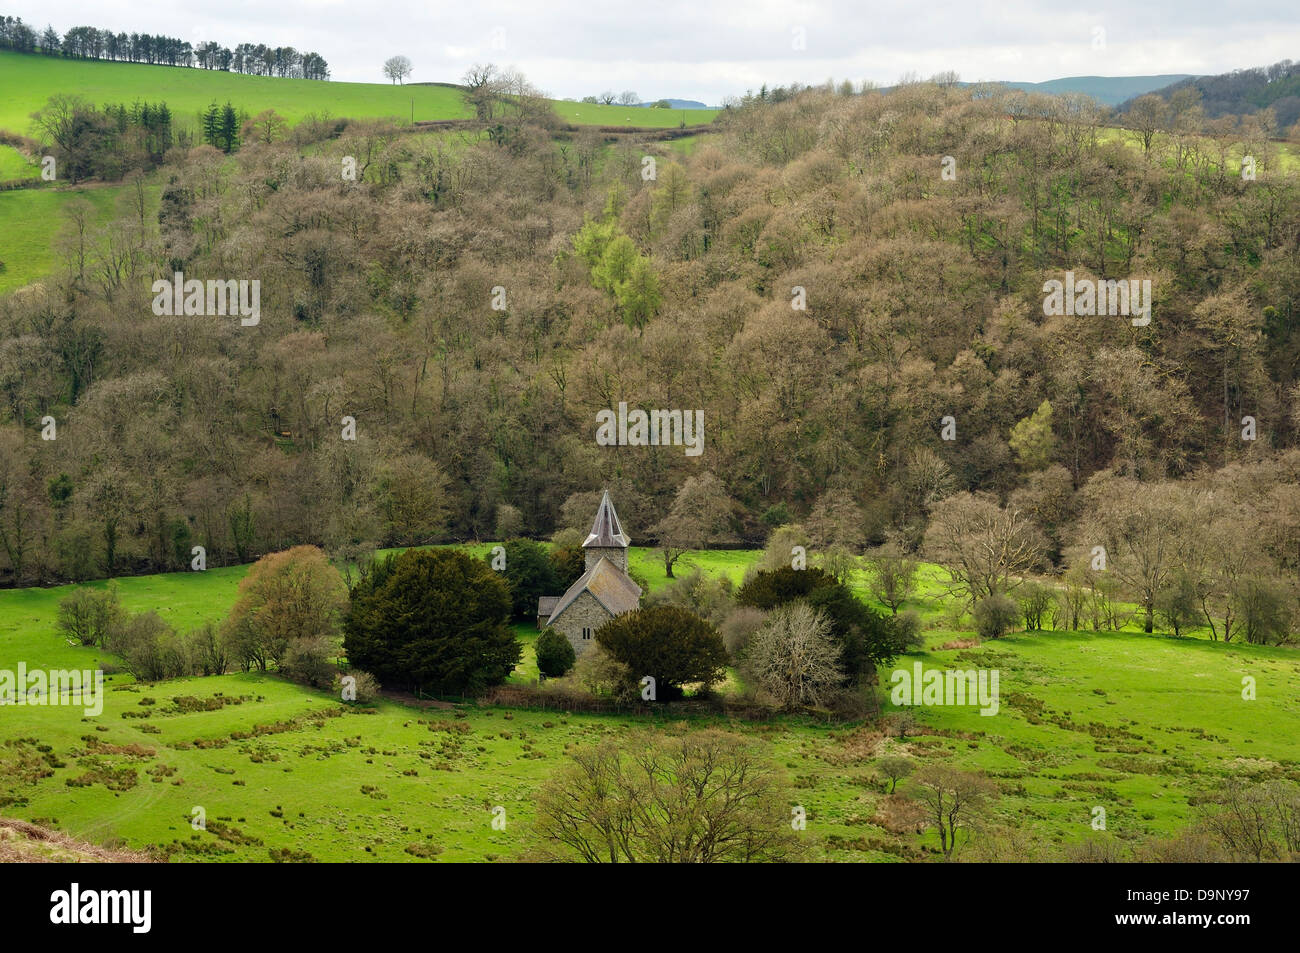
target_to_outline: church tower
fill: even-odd
[[[585,552],[585,569],[589,572],[603,557],[626,574],[628,567],[628,548],[631,540],[624,534],[607,489],[604,493],[590,533],[583,545]]]

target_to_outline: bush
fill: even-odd
[[[335,690],[344,701],[361,705],[370,704],[378,698],[381,686],[377,679],[368,672],[358,669],[351,669],[345,673],[339,673],[335,675],[334,686]],[[344,697],[344,685],[343,680],[347,676],[354,680],[350,687],[356,697],[348,699]]]
[[[299,638],[291,642],[279,667],[282,674],[298,683],[321,689],[330,688],[335,681],[336,667],[330,660],[329,642],[321,638]]]
[[[978,601],[975,605],[973,612],[976,631],[984,639],[992,639],[999,638],[1015,626],[1021,615],[1020,610],[1016,603],[1004,594],[996,592],[994,594]]]
[[[753,637],[744,665],[747,676],[759,685],[783,709],[822,705],[844,680],[840,661],[841,649],[831,633],[831,622],[827,616],[801,601],[774,609],[765,623]]]
[[[810,606],[825,613],[832,621],[832,632],[842,648],[842,663],[848,683],[856,682],[879,666],[887,664],[905,649],[892,620],[873,610],[855,596],[850,589],[819,568],[796,569],[786,566],[775,570],[756,572],[736,593],[736,602],[740,605],[769,610],[798,599],[805,599]]]
[[[911,651],[923,648],[925,643],[921,631],[921,619],[919,613],[915,610],[906,610],[894,617],[893,621],[899,643],[904,651]]]
[[[112,584],[106,589],[79,587],[59,601],[57,627],[82,646],[105,646],[110,640],[115,630],[125,619],[125,614],[121,606],[116,585]]]
[[[733,659],[744,653],[753,635],[763,625],[766,615],[763,611],[753,607],[741,606],[732,610],[721,623],[718,630],[729,653]]]
[[[541,634],[535,644],[535,649],[539,671],[546,678],[558,678],[564,676],[573,668],[576,660],[576,654],[568,638],[556,629],[547,627]]]
[[[613,658],[598,642],[589,647],[577,661],[568,681],[573,681],[581,689],[594,696],[612,697],[616,702],[622,703],[634,700],[639,689],[627,666]]]
[[[133,616],[115,632],[108,648],[122,657],[125,669],[140,681],[156,681],[190,674],[188,659],[173,629],[156,612],[150,611]]]
[[[674,605],[692,612],[697,615],[712,622],[720,621],[731,607],[731,580],[725,577],[717,578],[707,576],[697,567],[692,567],[686,574],[675,577],[672,582],[648,594],[643,601],[646,606]]]

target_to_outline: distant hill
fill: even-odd
[[[708,109],[713,108],[700,101],[668,98],[666,100],[673,109]],[[651,107],[661,100],[656,100],[637,104],[641,107]]]
[[[1039,82],[1005,81],[992,81],[1007,87],[1053,95],[1075,93],[1090,96],[1103,105],[1116,106],[1128,100],[1184,80],[1196,78],[1190,74],[1161,74],[1163,75],[1110,77],[1096,76],[1084,76],[1068,77]],[[958,82],[957,86],[968,87],[977,84],[969,82]],[[889,92],[896,87],[883,87],[881,92]]]
[[[1106,105],[1117,106],[1125,101],[1179,82],[1196,78],[1189,74],[1165,74],[1163,75],[1106,77],[1100,76],[1085,76],[1069,77],[1041,82],[1007,82],[1003,84],[1014,88],[1056,95],[1067,93],[1083,93]]]
[[[1284,60],[1271,66],[1238,70],[1218,75],[1187,77],[1155,90],[1148,90],[1167,100],[1175,92],[1188,87],[1195,88],[1201,95],[1200,102],[1206,116],[1211,119],[1227,115],[1248,115],[1269,107],[1274,110],[1279,130],[1285,130],[1300,120],[1300,64]],[[1127,109],[1129,102],[1125,102],[1120,109]],[[1134,98],[1142,94],[1134,93]]]

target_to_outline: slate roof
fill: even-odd
[[[538,617],[542,619],[546,619],[550,617],[561,598],[560,596],[539,596],[538,600],[537,613]]]
[[[624,572],[608,560],[602,557],[593,568],[580,577],[558,601],[546,623],[551,625],[577,598],[582,592],[587,591],[614,617],[638,607],[641,588]],[[539,599],[539,611],[542,606]]]
[[[628,547],[631,541],[624,533],[607,491],[603,495],[591,532],[582,547]]]

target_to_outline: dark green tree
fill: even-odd
[[[724,678],[728,655],[720,635],[709,623],[687,610],[674,606],[664,605],[634,610],[611,619],[595,632],[595,641],[613,658],[626,666],[632,679],[639,683],[644,676],[654,677],[657,701],[680,696],[683,685],[700,682],[706,689]]]
[[[576,660],[575,651],[567,638],[555,628],[547,628],[540,635],[535,645],[535,649],[539,670],[542,675],[549,678],[562,677],[572,668]]]
[[[546,546],[528,539],[512,539],[503,543],[505,564],[503,573],[511,595],[512,615],[517,621],[536,617],[538,597],[545,595],[553,595],[562,590]],[[490,564],[494,556],[490,554],[486,558]]]
[[[351,592],[351,600],[344,624],[344,648],[350,664],[374,674],[384,685],[444,693],[473,694],[505,680],[521,657],[522,647],[509,627],[510,595],[504,580],[484,562],[458,550],[408,550],[372,563]]]
[[[560,592],[566,591],[585,571],[585,555],[580,546],[554,545],[550,551],[550,558],[556,577],[557,587],[555,591]]]

